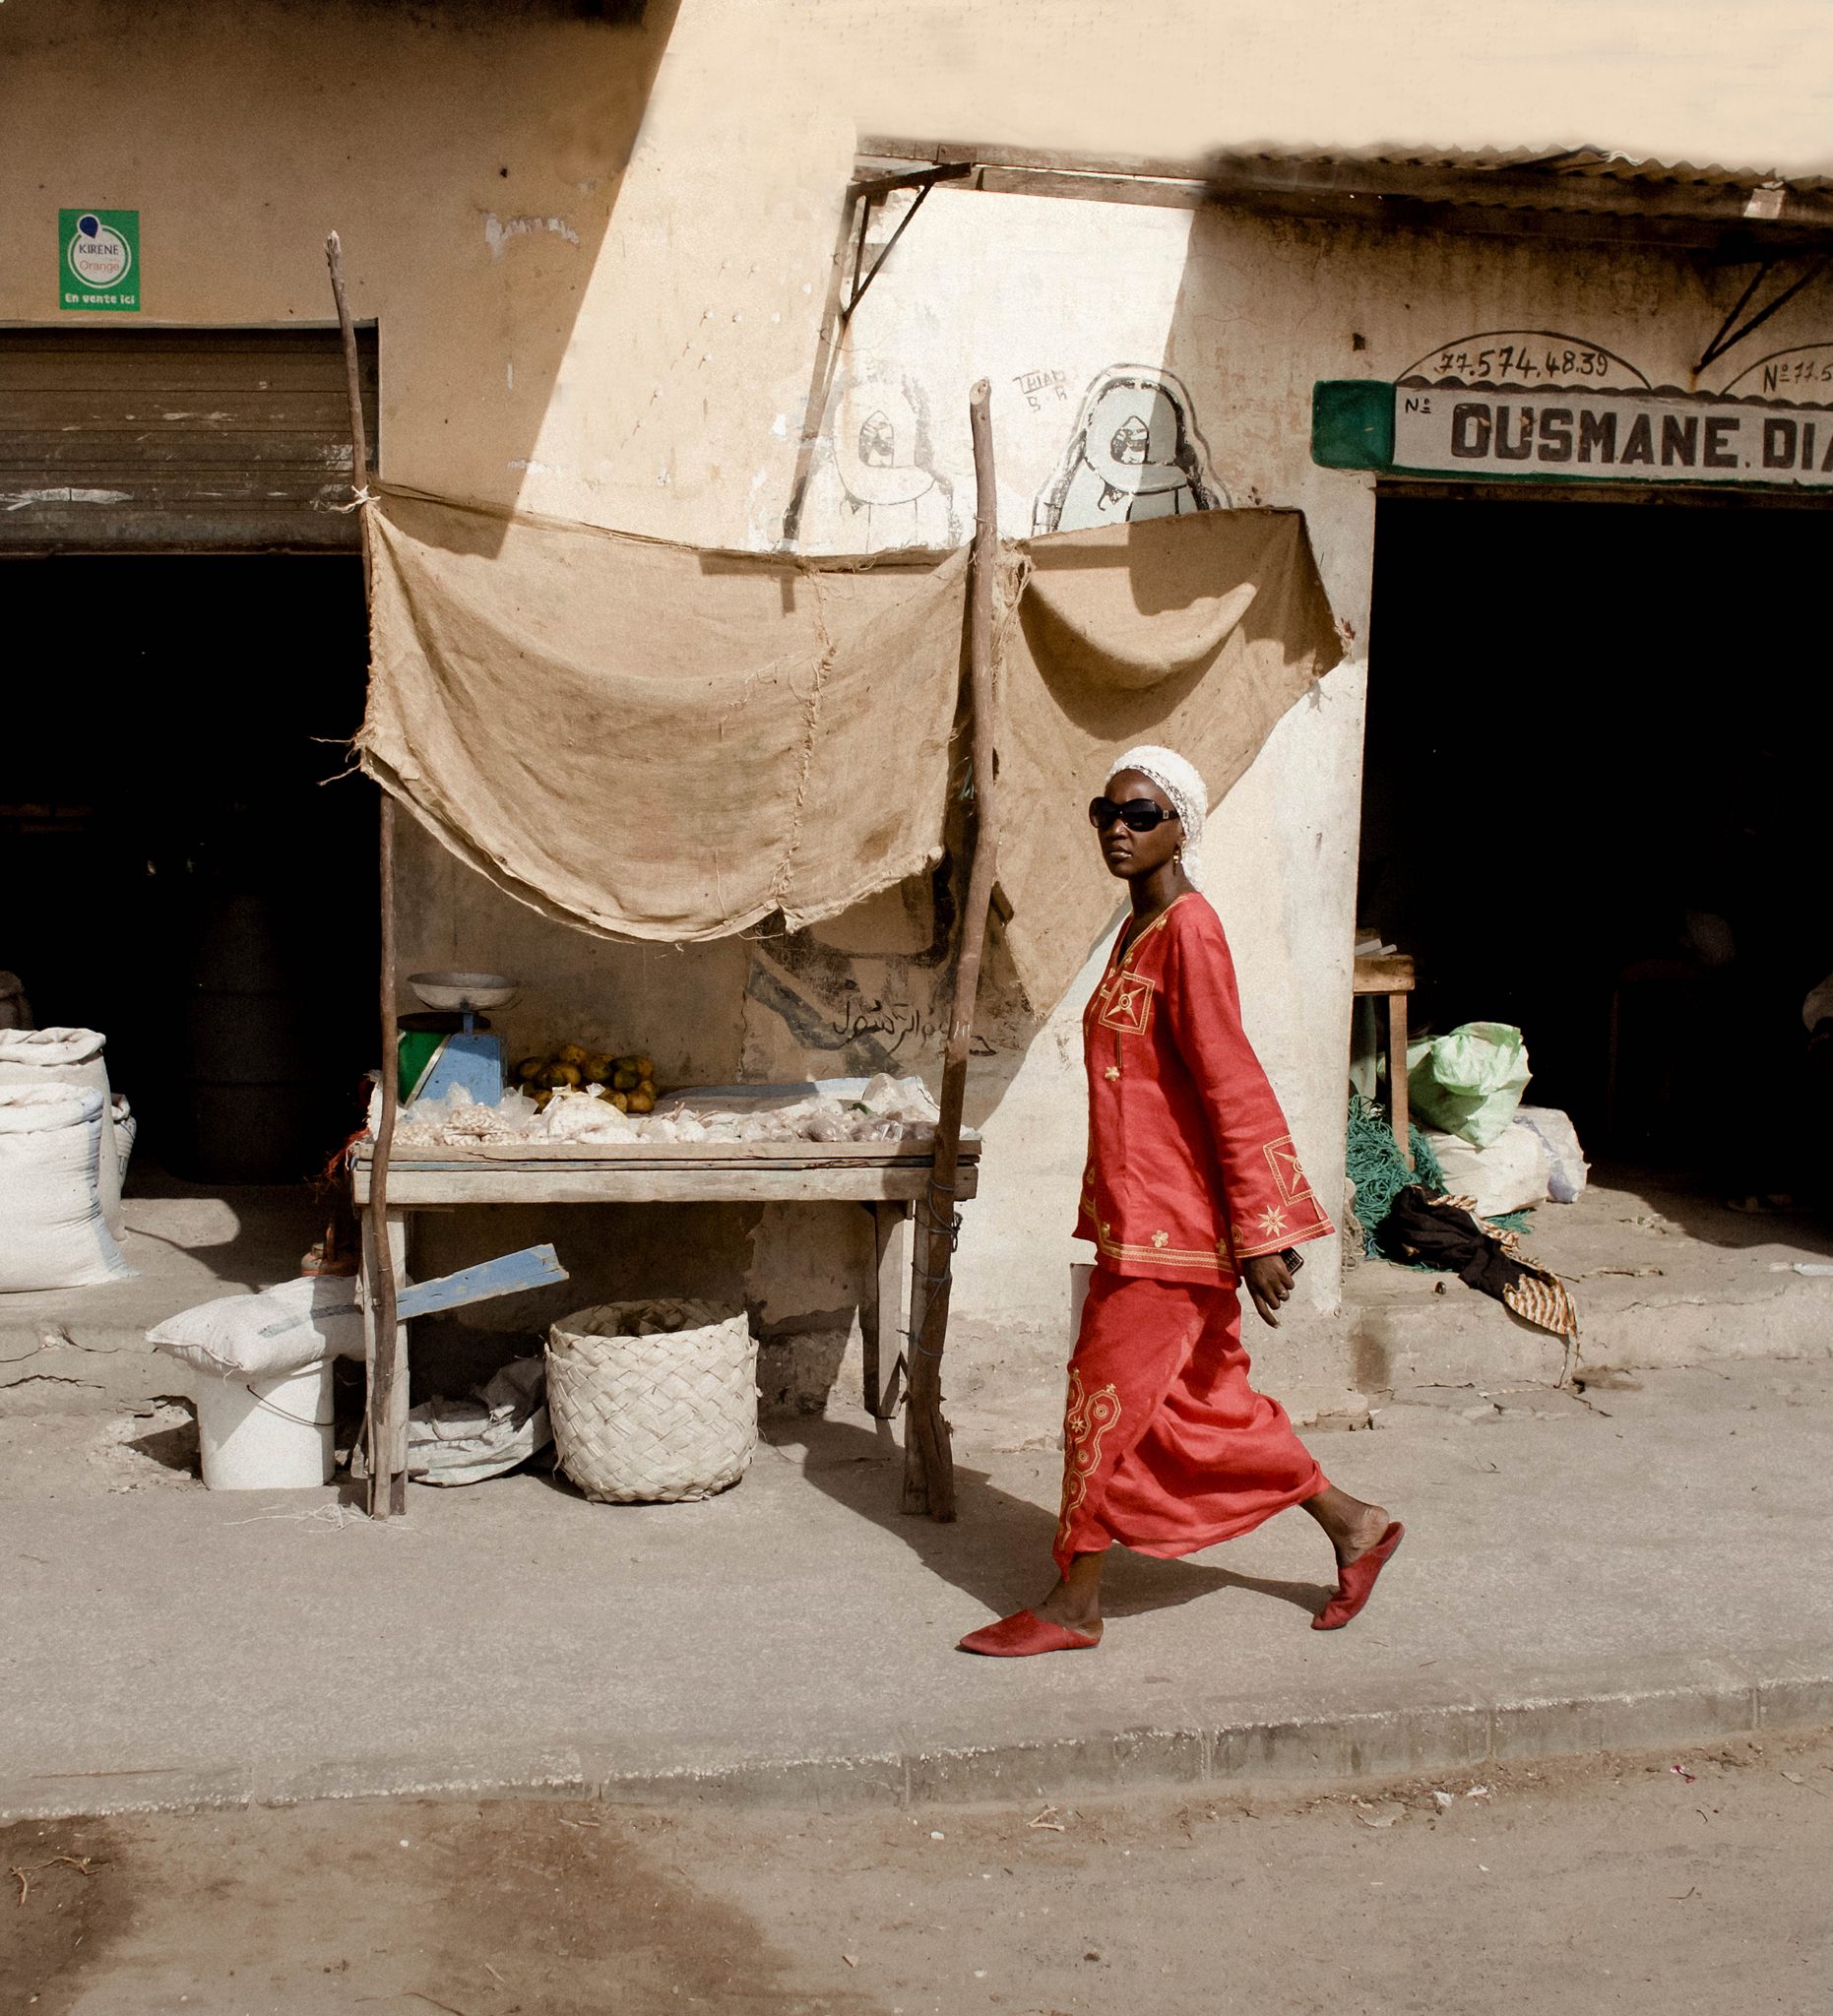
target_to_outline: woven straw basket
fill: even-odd
[[[606,1502],[669,1502],[705,1498],[732,1486],[747,1470],[757,1442],[756,1347],[745,1314],[699,1301],[655,1300],[612,1303],[582,1310],[553,1324],[546,1353],[547,1402],[560,1465],[590,1499]]]

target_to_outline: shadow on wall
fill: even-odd
[[[947,838],[951,855],[934,873],[810,931],[753,944],[747,986],[745,1055],[747,1075],[770,1076],[885,1070],[938,1076],[949,1014],[954,949],[959,930],[961,807],[956,801]],[[1177,316],[1160,360],[1123,357],[1096,372],[1073,407],[1062,385],[1064,431],[1055,466],[1033,501],[1030,530],[1039,533],[1092,529],[1231,506],[1233,491],[1216,467],[1195,400],[1175,369]],[[816,447],[797,547],[816,552],[941,544],[973,535],[972,498],[960,499],[938,466],[929,393],[894,349],[850,356],[835,386]],[[996,919],[989,937],[978,1010],[967,1118],[981,1125],[997,1110],[1042,1024],[1024,1005]],[[1077,793],[1087,781],[1065,778],[1062,788]],[[1091,850],[1090,873],[1103,872]]]
[[[182,9],[103,0],[68,0],[53,10],[9,10],[6,27],[11,73],[47,82],[9,106],[9,149],[54,183],[129,190],[147,224],[146,321],[206,326],[323,322],[333,313],[323,258],[327,230],[341,232],[353,314],[381,328],[380,473],[389,480],[507,507],[525,483],[678,11],[679,0],[452,0],[410,8],[379,0],[326,0],[307,9],[277,0]],[[100,49],[110,78],[109,118],[96,122],[77,95]],[[252,255],[244,230],[224,228],[233,215],[258,235]]]

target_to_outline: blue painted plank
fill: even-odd
[[[397,1302],[398,1320],[402,1321],[486,1299],[564,1281],[568,1278],[552,1244],[541,1244],[401,1290]]]

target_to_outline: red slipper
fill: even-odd
[[[958,1649],[968,1653],[1004,1658],[1023,1658],[1051,1652],[1093,1649],[1100,1643],[1100,1636],[1079,1632],[1041,1617],[1027,1609],[966,1635],[959,1643]]]
[[[1322,1630],[1341,1628],[1356,1617],[1368,1601],[1381,1570],[1396,1551],[1404,1536],[1404,1526],[1399,1522],[1392,1522],[1377,1543],[1340,1570],[1338,1590],[1323,1610],[1313,1619],[1312,1628]]]

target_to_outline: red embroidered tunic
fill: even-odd
[[[1127,920],[1083,1018],[1090,1098],[1090,1150],[1076,1232],[1097,1244],[1099,1266],[1116,1274],[1202,1285],[1233,1286],[1240,1261],[1327,1234],[1333,1229],[1298,1163],[1290,1129],[1242,1028],[1234,971],[1221,921],[1203,896],[1187,893],[1140,931]]]

